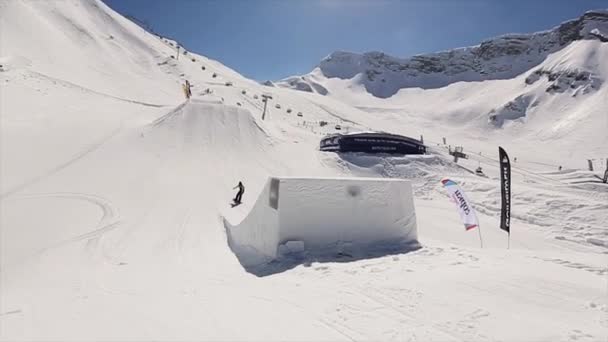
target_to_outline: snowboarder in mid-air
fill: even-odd
[[[241,181],[239,181],[238,185],[232,189],[239,189],[234,199],[233,200],[233,206],[239,205],[241,202],[243,194],[244,194],[245,188]]]

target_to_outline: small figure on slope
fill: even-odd
[[[182,83],[182,86],[186,99],[188,99],[192,96],[191,89],[191,85],[187,79],[183,85]]]
[[[245,188],[241,181],[239,181],[238,185],[232,189],[239,189],[234,199],[233,200],[233,206],[239,205],[241,202],[243,194],[244,194]]]
[[[191,87],[192,87],[189,81],[187,80],[185,80],[187,93],[187,97],[190,98],[192,97]]]

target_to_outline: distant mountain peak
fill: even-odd
[[[460,81],[481,81],[491,79],[509,79],[528,71],[541,63],[550,54],[577,40],[598,40],[604,43],[608,38],[608,10],[593,10],[585,13],[579,18],[567,21],[550,30],[527,34],[507,34],[483,41],[479,45],[426,54],[417,55],[407,58],[394,57],[379,51],[366,52],[362,54],[344,51],[336,51],[322,59],[316,70],[320,71],[314,75],[327,78],[352,79],[360,75],[357,81],[363,85],[368,92],[377,97],[384,98],[390,97],[403,88],[417,87],[426,89],[439,88]],[[278,86],[314,92],[316,87],[311,84],[315,77],[310,74],[299,77],[295,76],[274,83]],[[321,85],[315,82],[318,88]]]

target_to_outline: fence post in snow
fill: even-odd
[[[441,138],[443,139],[443,145],[446,145],[446,138],[445,137]]]
[[[424,143],[423,135],[420,135],[420,141],[423,145]]]
[[[593,167],[593,161],[590,159],[588,159],[588,165],[589,171],[593,171],[594,170]]]

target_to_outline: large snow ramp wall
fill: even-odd
[[[224,221],[230,246],[244,266],[255,266],[280,258],[278,247],[291,241],[304,246],[305,252],[334,252],[345,245],[358,250],[369,248],[376,249],[396,245],[417,245],[417,230],[411,183],[405,180],[373,178],[273,178],[269,179],[247,217],[237,224],[232,223],[224,216]]]

